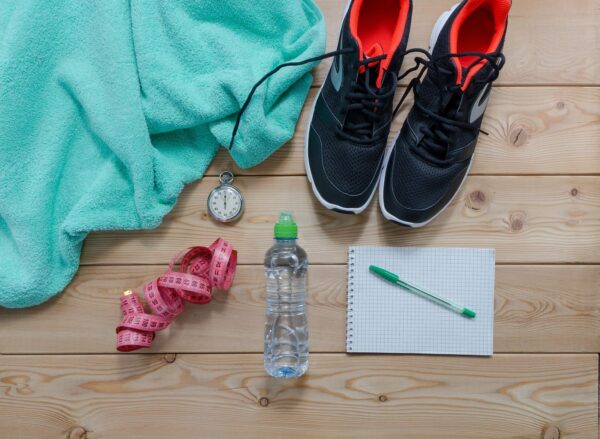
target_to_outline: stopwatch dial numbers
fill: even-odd
[[[242,206],[242,201],[239,193],[235,190],[231,188],[225,187],[214,192],[210,200],[210,208],[215,217],[222,220],[230,220],[238,215]]]

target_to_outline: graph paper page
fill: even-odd
[[[489,356],[493,354],[493,326],[495,271],[495,249],[436,248],[349,247],[348,286],[347,353],[404,353]],[[380,278],[369,271],[369,265],[376,265],[398,275],[401,279],[476,312],[477,316],[473,319],[469,319],[438,305]]]

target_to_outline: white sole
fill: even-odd
[[[304,146],[304,161],[307,177],[313,192],[318,201],[327,209],[345,213],[360,214],[368,207],[372,200],[379,184],[381,174],[380,172],[372,192],[367,202],[362,206],[355,208],[349,208],[340,206],[327,202],[321,195],[316,188],[310,167],[308,155],[308,141],[310,133],[310,129],[318,97],[321,93],[323,87],[328,78],[326,77],[317,94],[313,103],[309,117],[305,133]],[[341,33],[343,22],[349,10],[352,0],[348,0],[344,13],[338,29],[338,35]]]
[[[400,134],[401,129],[387,149],[381,174],[383,176],[380,180],[379,189],[379,204],[381,212],[386,219],[411,228],[418,228],[426,225],[433,221],[451,204],[462,188],[468,176],[473,160],[472,160],[459,187],[456,192],[443,208],[431,218],[424,222],[416,223],[401,220],[387,211],[384,201],[384,190],[385,176],[387,172],[387,167],[394,147]],[[430,39],[430,51],[432,50],[442,29],[449,18],[454,11],[461,3],[457,3],[449,10],[441,14],[434,26]]]

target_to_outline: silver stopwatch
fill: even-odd
[[[208,211],[215,220],[225,223],[235,221],[242,215],[244,207],[244,199],[240,190],[231,184],[234,179],[233,173],[229,171],[224,171],[220,174],[219,179],[221,184],[213,189],[208,196]]]

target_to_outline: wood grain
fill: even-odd
[[[423,230],[407,230],[383,221],[375,204],[361,216],[343,216],[323,209],[315,201],[304,176],[303,142],[308,110],[332,62],[324,61],[315,71],[315,83],[293,139],[265,163],[250,170],[239,170],[222,150],[206,174],[214,177],[225,167],[245,176],[236,181],[247,197],[248,209],[237,226],[216,225],[206,214],[205,199],[217,180],[211,177],[188,187],[162,226],[155,231],[93,234],[85,245],[80,272],[64,293],[38,308],[0,311],[0,438],[136,439],[171,438],[265,438],[540,439],[598,439],[598,354],[600,350],[600,264],[600,254],[600,3],[596,0],[513,0],[505,52],[508,61],[496,84],[483,127],[491,135],[481,136],[471,176],[458,198],[439,219]],[[412,356],[345,355],[346,248],[350,245],[493,247],[497,249],[494,343],[496,354],[491,358]],[[207,306],[190,306],[171,328],[157,338],[150,354],[113,355],[120,292],[160,274],[172,254],[189,245],[207,243],[222,235],[241,251],[241,265],[234,288]],[[311,369],[304,379],[286,382],[268,379],[262,368],[263,282],[261,260],[272,235],[272,224],[279,209],[292,209],[298,217],[302,242],[311,259],[309,307],[311,338]],[[457,0],[415,0],[410,47],[426,46],[434,21]],[[345,0],[315,0],[324,12],[328,29],[328,49],[335,49]],[[400,127],[411,100],[394,124],[393,133]]]
[[[579,88],[541,87],[495,87],[482,127],[490,136],[480,135],[474,163],[471,171],[471,175],[486,174],[600,174],[600,88],[583,87]],[[227,151],[222,148],[206,175],[217,175],[224,169],[231,169],[238,175],[305,175],[304,160],[304,141],[307,123],[317,90],[312,89],[292,140],[259,166],[244,170],[237,167]],[[391,142],[400,128],[412,103],[412,95],[396,119],[389,138]],[[399,99],[403,89],[397,95]]]
[[[267,378],[262,369],[262,355],[178,355],[170,364],[162,355],[50,356],[5,356],[0,367],[0,424],[5,437],[49,438],[84,437],[89,439],[120,438],[293,438],[398,438],[439,439],[540,438],[550,425],[559,428],[562,439],[592,439],[597,433],[597,356],[590,355],[497,355],[492,358],[465,359],[444,357],[312,355],[310,374],[300,380],[282,381]]]
[[[499,84],[518,85],[547,85],[600,84],[600,59],[593,51],[598,49],[598,37],[600,33],[600,8],[596,0],[514,0],[510,14],[506,42],[504,51],[507,61],[498,80]],[[408,47],[421,47],[427,49],[433,26],[439,16],[458,2],[455,0],[414,1],[411,31]],[[342,0],[315,0],[325,15],[327,26],[327,50],[336,50],[339,34],[339,26],[346,1]],[[316,84],[320,85],[328,72],[331,61],[327,60],[321,63],[315,74]],[[413,64],[408,58],[404,64],[404,70]]]
[[[600,351],[600,266],[509,266],[497,266],[496,283],[494,343],[495,352],[568,352],[579,353]],[[161,266],[101,267],[82,267],[75,279],[63,294],[41,306],[24,310],[0,310],[0,354],[39,353],[55,354],[70,353],[115,353],[115,327],[119,320],[119,298],[122,291],[132,288],[139,292],[144,282],[156,277],[165,269]],[[151,352],[206,353],[261,352],[264,320],[264,280],[262,266],[241,266],[231,292],[216,294],[214,302],[207,306],[189,305],[168,331],[157,336]],[[346,320],[346,266],[314,266],[310,268],[308,305],[312,352],[344,352]]]
[[[277,213],[283,209],[294,211],[299,225],[301,242],[313,263],[346,263],[347,246],[352,245],[491,247],[497,249],[497,261],[504,263],[600,263],[600,177],[469,177],[462,191],[439,218],[425,228],[409,230],[384,220],[375,202],[369,210],[358,216],[343,215],[322,208],[313,195],[305,177],[243,177],[236,180],[247,198],[247,210],[236,225],[224,226],[209,219],[206,209],[207,194],[217,183],[214,177],[189,186],[179,199],[177,206],[158,229],[144,232],[93,233],[86,242],[82,257],[83,264],[163,264],[176,252],[191,245],[208,244],[221,235],[236,246],[243,264],[257,264],[270,244]]]

